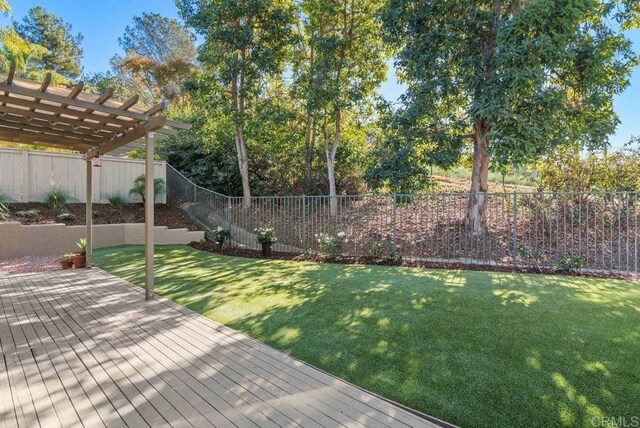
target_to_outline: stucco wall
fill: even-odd
[[[63,224],[29,225],[23,225],[17,222],[0,223],[0,259],[29,255],[49,255],[62,254],[77,251],[77,242],[86,235],[86,226],[67,226]],[[144,244],[144,224],[125,224],[93,225],[93,247],[98,248],[130,244]],[[186,244],[193,241],[201,241],[204,237],[204,232],[181,229],[169,229],[165,226],[155,226],[155,241],[156,245],[179,244]]]

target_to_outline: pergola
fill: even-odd
[[[166,104],[160,103],[148,108],[137,106],[138,95],[120,103],[112,99],[113,89],[108,89],[99,96],[83,92],[83,81],[70,88],[51,86],[51,74],[40,83],[15,77],[15,66],[12,65],[7,75],[0,75],[0,141],[28,144],[64,149],[83,154],[86,161],[86,213],[87,267],[91,268],[92,260],[92,159],[106,154],[121,155],[146,145],[145,177],[147,185],[145,191],[145,294],[147,301],[153,297],[154,213],[154,140],[167,135],[175,135],[178,129],[189,129],[190,125],[170,120],[161,114]]]

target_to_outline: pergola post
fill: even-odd
[[[86,214],[85,212],[86,220],[86,268],[90,269],[92,265],[92,213],[93,215],[92,206],[92,169],[92,160],[87,158],[86,163]]]
[[[154,182],[154,132],[145,132],[146,151],[145,166],[145,259],[145,300],[152,300],[154,293],[154,205],[155,201]]]

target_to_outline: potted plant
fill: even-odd
[[[212,236],[213,240],[217,245],[219,251],[222,251],[225,243],[227,241],[231,238],[231,231],[222,227],[223,226],[218,226],[214,231]]]
[[[262,246],[262,254],[265,258],[271,256],[272,252],[272,246],[277,240],[275,233],[273,228],[259,228],[254,230],[257,236],[257,240]]]
[[[60,264],[63,270],[64,269],[69,269],[73,267],[72,255],[70,254],[64,254],[60,259]]]
[[[86,256],[87,242],[85,238],[81,238],[77,245],[80,251],[72,255],[73,266],[76,268],[82,268],[86,267]]]

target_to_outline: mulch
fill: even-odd
[[[567,276],[633,280],[640,280],[638,276],[631,274],[587,272],[573,272],[554,269],[539,269],[523,267],[518,269],[510,267],[495,265],[481,265],[457,263],[442,263],[418,261],[403,259],[382,258],[371,256],[352,256],[344,255],[336,257],[315,253],[290,253],[273,251],[271,257],[264,257],[260,250],[256,250],[226,246],[221,251],[217,244],[208,240],[200,242],[193,242],[189,244],[192,248],[211,253],[237,257],[277,260],[304,261],[322,263],[360,265],[393,266],[413,267],[446,270],[462,270],[495,272],[562,275]]]
[[[6,221],[13,221],[28,225],[63,223],[69,225],[85,225],[85,204],[67,204],[61,207],[54,207],[44,203],[9,203],[10,216]],[[93,224],[144,223],[144,206],[139,202],[122,209],[117,208],[109,204],[99,204],[93,203]],[[188,216],[178,208],[167,204],[155,204],[155,226],[166,226],[170,228],[186,228],[190,230],[203,230],[192,222]],[[15,216],[16,211],[37,210],[39,214],[33,218],[24,218]],[[62,221],[57,219],[58,214],[67,213],[73,214],[76,219]]]

